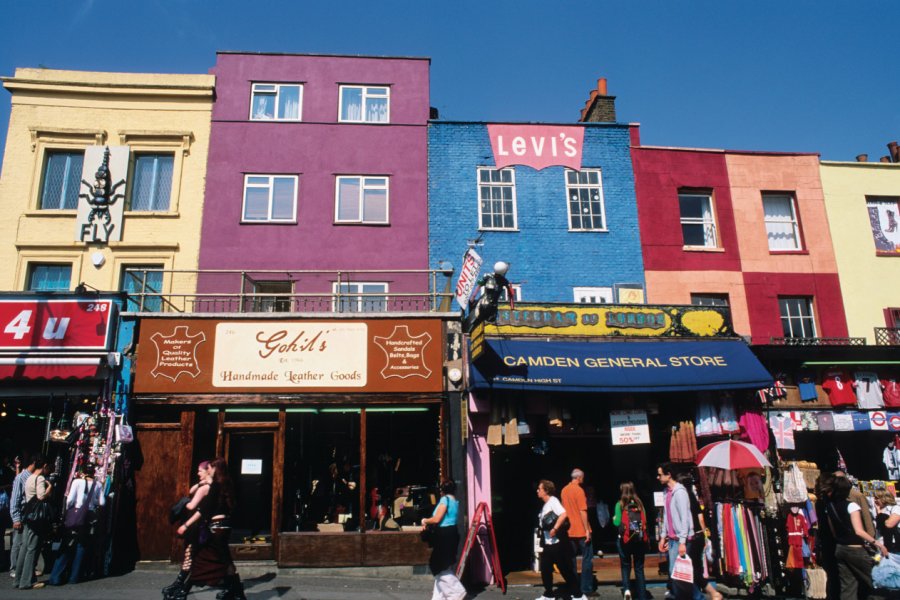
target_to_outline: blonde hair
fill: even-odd
[[[891,506],[896,505],[896,500],[894,496],[887,490],[875,490],[874,495],[875,501],[880,502],[884,506]]]

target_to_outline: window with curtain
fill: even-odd
[[[789,251],[801,249],[800,234],[794,197],[786,194],[763,194],[763,200],[764,216],[769,247],[770,251]]]
[[[40,210],[77,210],[78,198],[81,185],[84,151],[47,151],[45,157],[40,202]]]
[[[813,299],[809,297],[779,297],[779,306],[784,335],[787,338],[812,338],[817,337],[813,309]]]
[[[333,291],[335,298],[332,309],[336,312],[385,312],[387,308],[387,300],[388,284],[381,282],[333,282]]]
[[[587,304],[608,304],[613,302],[614,295],[612,287],[573,287],[574,300],[576,303]]]
[[[390,119],[390,91],[389,87],[351,86],[340,86],[340,122],[375,123],[388,123]]]
[[[360,223],[383,224],[389,223],[389,178],[374,176],[338,176],[336,183],[335,223]]]
[[[680,221],[683,235],[684,246],[696,247],[717,248],[718,244],[715,218],[712,203],[712,197],[709,193],[686,192],[679,192]]]
[[[606,229],[604,204],[600,170],[593,169],[579,171],[565,170],[569,214],[570,230],[577,231],[594,231]]]
[[[128,298],[125,309],[129,311],[161,312],[162,304],[162,296],[161,298],[163,279],[163,264],[155,265],[126,265],[122,270],[120,290],[128,293]]]
[[[273,120],[296,121],[301,120],[302,95],[303,86],[299,84],[281,84],[255,83],[252,87],[250,120]]]
[[[174,155],[169,153],[161,154],[135,154],[133,176],[131,184],[130,203],[128,209],[132,211],[168,211],[170,207],[174,161]]]
[[[244,186],[244,199],[242,215],[242,222],[296,222],[296,209],[298,176],[246,175]]]
[[[498,169],[489,167],[478,167],[479,213],[479,229],[508,230],[515,230],[517,226],[517,218],[515,184],[515,171],[511,168]]]
[[[729,306],[728,294],[709,293],[699,294],[691,293],[690,296],[692,305],[705,306],[720,306],[725,307]]]
[[[69,291],[71,282],[71,272],[72,268],[70,264],[33,264],[30,268],[27,291]]]

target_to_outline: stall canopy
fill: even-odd
[[[742,340],[694,341],[643,341],[609,342],[547,341],[512,339],[486,339],[484,350],[472,366],[470,381],[475,389],[530,389],[595,392],[641,392],[760,388],[771,386],[774,380]]]
[[[103,359],[99,357],[0,357],[0,379],[86,379],[98,377],[103,373],[99,370]]]

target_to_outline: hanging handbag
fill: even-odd
[[[122,422],[116,425],[115,430],[115,438],[118,443],[124,444],[133,442],[134,437],[132,427],[128,424],[125,416],[123,414],[122,418]]]
[[[797,463],[795,461],[788,470],[787,468],[783,474],[783,501],[789,503],[804,503],[808,500],[808,496],[805,479]]]
[[[808,599],[815,600],[826,600],[827,596],[827,575],[824,569],[820,567],[807,568],[808,584],[806,595]]]

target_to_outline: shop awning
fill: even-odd
[[[477,389],[529,389],[596,392],[645,392],[761,388],[770,386],[774,380],[742,340],[701,341],[565,342],[511,339],[486,339],[484,351],[475,362],[471,370],[471,385]]]
[[[0,357],[0,379],[87,379],[97,377],[103,359],[99,357]]]

